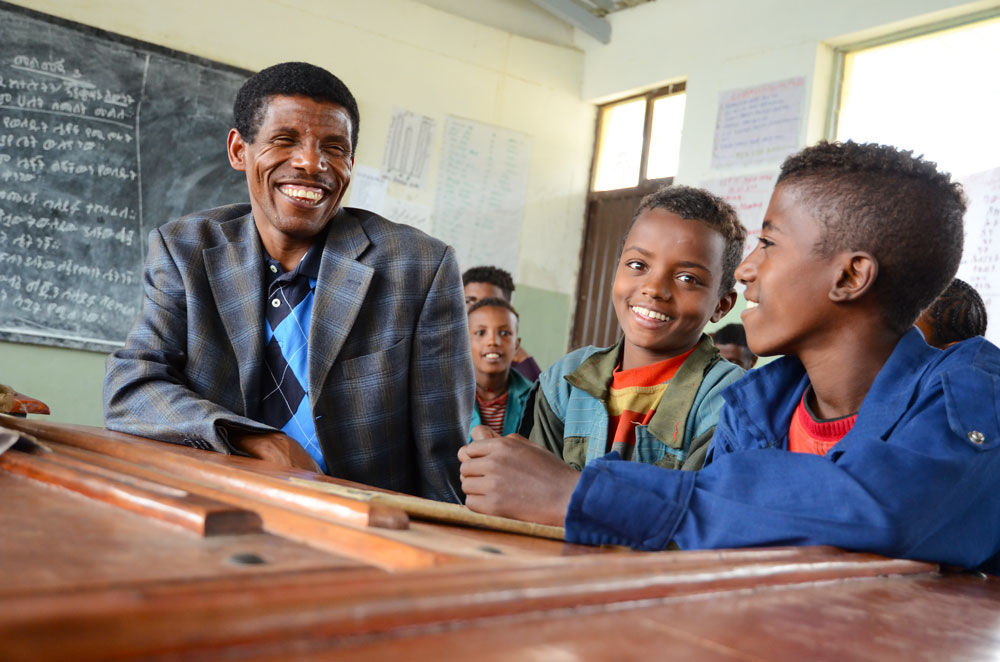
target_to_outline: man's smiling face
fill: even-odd
[[[246,142],[235,129],[230,132],[228,150],[231,166],[246,173],[254,218],[263,243],[269,254],[284,264],[284,257],[304,254],[314,238],[337,212],[350,182],[354,159],[351,144],[352,119],[341,105],[298,96],[274,96],[269,99],[256,135],[252,142]]]

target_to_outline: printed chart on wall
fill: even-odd
[[[987,337],[992,343],[1000,345],[1000,167],[991,170],[960,178],[970,203],[965,217],[965,244],[962,261],[956,276],[967,282],[978,291],[986,306],[988,318]]]
[[[450,117],[445,120],[440,169],[433,215],[433,234],[456,249],[460,266],[463,270],[475,265],[495,265],[516,274],[521,224],[523,219],[530,155],[530,138],[524,134],[460,118]]]
[[[712,168],[727,168],[766,162],[779,161],[798,149],[805,94],[805,79],[801,77],[749,88],[725,91],[720,94],[712,159]]]

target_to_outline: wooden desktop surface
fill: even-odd
[[[254,460],[183,448],[98,429],[0,416],[0,434],[29,435],[45,448],[21,445],[0,457],[0,660],[174,659],[499,660],[677,659],[694,660],[994,660],[1000,658],[1000,580],[940,570],[936,565],[821,547],[649,553],[571,545],[555,540],[418,519],[393,506],[353,499],[312,489],[303,480],[358,486],[304,471],[275,468]]]

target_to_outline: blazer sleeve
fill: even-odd
[[[411,354],[410,381],[411,423],[420,475],[422,497],[461,503],[458,452],[468,435],[475,395],[475,384],[463,291],[458,265],[452,247],[447,247],[421,309],[414,334]]]
[[[185,376],[188,336],[187,293],[181,272],[160,231],[155,230],[150,233],[149,248],[144,273],[144,299],[143,308],[123,348],[115,351],[108,357],[104,389],[104,413],[106,428],[167,442],[231,454],[234,450],[227,440],[226,426],[250,430],[273,431],[270,427],[237,414],[206,399],[190,389]]]

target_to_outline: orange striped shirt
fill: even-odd
[[[607,450],[618,450],[624,459],[630,459],[635,443],[635,425],[648,425],[655,412],[671,379],[695,348],[693,348],[684,354],[651,364],[627,370],[621,370],[620,366],[614,371],[607,404],[609,419],[609,432]]]

